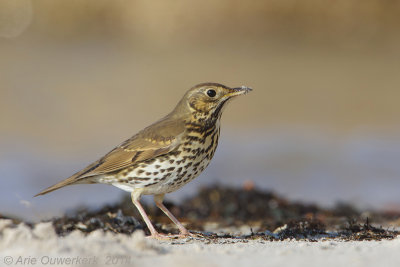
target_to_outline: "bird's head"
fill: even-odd
[[[220,117],[223,108],[226,103],[231,99],[236,96],[242,95],[247,93],[252,90],[251,88],[244,86],[236,88],[230,88],[221,84],[215,83],[203,83],[195,86],[187,91],[178,106],[184,108],[197,117],[206,119],[207,118],[216,118]]]

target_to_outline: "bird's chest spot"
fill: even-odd
[[[182,140],[182,144],[174,151],[156,158],[149,162],[143,162],[139,164],[128,173],[128,182],[136,187],[144,187],[149,189],[164,188],[168,192],[172,192],[197,177],[209,164],[214,154],[218,142],[219,132],[219,127],[203,133],[192,133],[184,140]]]
[[[211,160],[215,152],[218,142],[219,132],[219,128],[214,128],[200,134],[195,132],[190,134],[183,143],[181,148],[182,154],[182,158],[188,162],[186,166],[187,166],[188,171],[195,173],[197,175],[207,167]]]

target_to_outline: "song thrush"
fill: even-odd
[[[180,236],[191,235],[188,231],[163,204],[164,195],[178,189],[198,176],[209,164],[216,149],[220,132],[220,119],[223,108],[228,101],[236,96],[248,93],[252,89],[248,87],[231,88],[217,83],[202,83],[188,90],[172,112],[160,120],[141,131],[115,148],[99,160],[68,178],[48,188],[35,196],[42,195],[68,185],[77,184],[83,184],[100,183],[113,185],[131,193],[132,201],[139,211],[151,233],[151,237],[160,238],[166,237],[157,232],[151,222],[139,201],[142,195],[154,195],[155,204],[176,224],[180,231]]]

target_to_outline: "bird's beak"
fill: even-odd
[[[232,91],[228,93],[227,96],[230,97],[246,94],[250,92],[251,90],[252,92],[252,88],[245,86],[240,86],[242,87],[232,88],[229,90]]]

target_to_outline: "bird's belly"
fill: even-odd
[[[178,158],[175,160],[171,158],[167,161],[158,159],[150,164],[136,168],[128,173],[125,178],[121,178],[111,184],[123,190],[130,192],[134,191],[136,189],[140,188],[143,194],[162,194],[172,192],[178,189],[198,176],[209,164],[210,160],[206,158],[197,157],[194,159],[184,161]],[[174,165],[169,162],[177,162]]]
[[[143,194],[162,194],[172,192],[178,189],[195,178],[208,166],[210,159],[206,158],[203,156],[196,156],[194,159],[192,155],[192,158],[184,160],[184,157],[177,157],[161,158],[157,159],[152,163],[142,166],[137,169],[131,171],[128,176],[134,178],[127,182],[129,183],[119,184],[113,184],[116,186],[127,191],[132,191],[138,188],[141,188]]]

